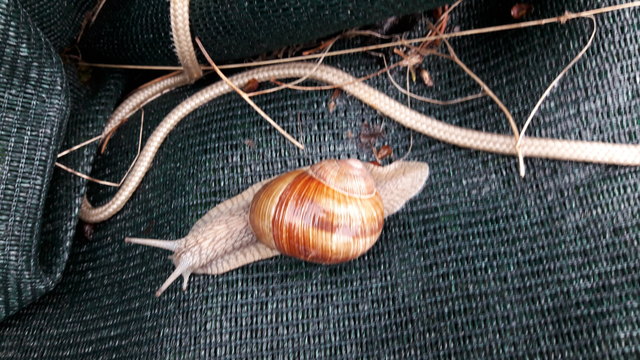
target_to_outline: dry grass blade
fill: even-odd
[[[298,84],[304,81],[315,72],[322,63],[325,57],[323,55],[318,61],[316,66],[310,71],[308,75],[302,77],[291,82],[284,84],[271,88],[260,91],[255,91],[247,95],[251,97],[270,93],[282,90],[282,89],[289,88]],[[340,37],[336,37],[328,42],[325,49],[323,50],[323,54],[326,55],[334,44]]]
[[[58,162],[55,162],[55,166],[56,166],[72,174],[87,180],[93,182],[103,185],[113,187],[118,187],[121,185],[120,184],[94,178],[82,173],[68,167]]]
[[[87,13],[76,38],[76,44],[79,43],[86,29],[92,26],[107,0],[100,0],[93,9]]]
[[[341,34],[345,37],[349,37],[364,36],[374,37],[387,40],[394,38],[391,36],[387,35],[383,35],[377,32],[369,30],[360,30],[354,29],[356,30],[349,30]]]
[[[141,120],[137,153],[135,157],[124,176],[122,178],[119,183],[116,183],[104,180],[97,179],[89,176],[73,169],[65,165],[55,161],[55,166],[56,166],[72,174],[87,180],[93,182],[103,185],[113,187],[120,187],[124,181],[135,164],[139,156],[141,151],[143,130],[144,122],[144,111],[141,115]],[[58,158],[66,155],[102,138],[102,136],[97,136],[58,154]]]
[[[486,96],[486,92],[482,91],[478,93],[455,99],[451,100],[441,100],[420,96],[412,92],[405,89],[398,84],[393,77],[390,71],[387,74],[390,82],[402,93],[410,97],[419,101],[425,102],[437,105],[445,106],[458,104],[480,98]],[[388,62],[384,56],[383,59],[386,67]],[[451,58],[445,55],[444,57]]]
[[[260,66],[317,59],[323,56],[337,56],[355,53],[364,52],[399,46],[406,46],[412,44],[441,39],[446,39],[498,32],[540,26],[542,26],[553,23],[565,23],[569,20],[633,8],[640,7],[640,1],[635,1],[629,3],[618,5],[604,7],[586,11],[574,13],[567,13],[560,16],[511,24],[488,27],[484,28],[467,30],[444,34],[403,40],[387,43],[330,52],[326,54],[317,54],[264,61],[259,61],[247,63],[241,63],[221,65],[218,69],[226,69],[256,67]],[[163,70],[182,70],[181,66],[157,66],[117,64],[106,64],[79,62],[80,65],[96,67],[130,69]],[[212,67],[203,67],[203,69],[212,69]]]
[[[281,127],[268,115],[256,104],[251,100],[247,93],[243,91],[229,80],[216,65],[211,58],[208,53],[204,48],[199,38],[197,37],[194,39],[205,57],[212,67],[215,72],[236,92],[257,112],[279,132],[288,140],[294,144],[294,145],[303,150],[304,146],[289,134]]]
[[[142,110],[141,113],[141,119],[139,135],[137,153],[135,157],[131,163],[127,171],[117,186],[121,186],[124,181],[127,177],[136,163],[139,157],[141,151],[142,145],[142,141],[144,122],[144,110]]]
[[[447,47],[453,61],[457,64],[475,81],[480,85],[484,93],[486,93],[498,106],[502,110],[505,115],[514,134],[515,139],[517,140],[519,135],[519,131],[516,123],[512,115],[509,110],[493,91],[488,87],[485,82],[481,79],[459,59],[453,48],[450,44],[447,39],[443,39]]]
[[[558,83],[575,64],[581,59],[591,46],[595,37],[597,29],[597,25],[595,17],[591,16],[587,16],[587,18],[591,19],[593,23],[593,28],[592,33],[586,45],[582,49],[562,71],[558,75],[547,88],[533,108],[524,125],[518,138],[516,145],[519,149],[525,136],[525,133],[531,123],[533,118],[538,111],[541,105]],[[524,155],[520,152],[519,156],[520,158],[520,163],[519,172],[521,177],[525,177]]]
[[[68,149],[61,152],[57,155],[57,158],[60,158],[68,154],[86,146],[89,144],[99,140],[102,138],[102,135],[99,135],[95,137],[85,141]]]

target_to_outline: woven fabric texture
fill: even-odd
[[[334,33],[339,30],[375,23],[389,16],[409,14],[447,3],[446,0],[419,1],[415,0],[389,1],[356,0],[344,1],[310,1],[288,0],[275,2],[262,0],[238,2],[233,1],[224,3],[205,0],[192,0],[190,6],[191,34],[198,37],[216,61],[238,60],[278,49],[282,47],[311,41]],[[106,2],[96,22],[86,33],[80,45],[85,60],[121,64],[177,65],[178,61],[172,42],[168,0],[111,0]],[[204,58],[198,54],[203,63]]]
[[[37,0],[20,0],[20,4],[31,19],[33,23],[45,36],[53,48],[57,51],[61,51],[67,46],[72,45],[75,38],[79,36],[83,24],[87,24],[90,18],[85,18],[90,12],[91,6],[95,5],[93,0],[51,0],[47,1]]]
[[[38,241],[44,200],[54,161],[69,111],[69,97],[61,61],[18,3],[2,1],[0,6],[0,51],[2,58],[0,65],[0,85],[2,89],[0,107],[0,282],[0,318],[34,300],[52,287],[54,279],[59,278],[62,268],[43,266],[34,255],[38,253]]]
[[[17,139],[4,115],[0,144],[7,163],[17,165],[2,174],[1,226],[11,225],[13,242],[3,241],[0,271],[4,309],[15,309],[14,300],[39,283],[14,269],[34,263],[34,254],[58,271],[69,257],[59,285],[38,300],[0,322],[0,358],[107,358],[111,359],[200,358],[636,358],[640,355],[640,258],[638,250],[640,231],[640,169],[526,158],[527,176],[519,178],[516,159],[457,148],[409,131],[344,94],[338,96],[333,113],[328,107],[333,91],[286,91],[254,98],[261,107],[307,147],[303,152],[289,144],[234,93],[215,100],[189,115],[165,141],[144,181],[124,209],[106,222],[73,231],[84,182],[56,169],[53,179],[39,175],[40,186],[51,188],[46,199],[3,200],[22,178],[5,178],[24,174]],[[426,188],[386,222],[381,239],[368,253],[353,262],[329,267],[278,256],[219,276],[192,276],[186,293],[175,283],[159,299],[152,295],[173,269],[167,251],[123,243],[124,236],[170,239],[183,237],[195,222],[213,206],[267,177],[329,157],[373,159],[370,144],[363,143],[379,127],[384,135],[373,139],[374,146],[391,145],[397,157],[429,162],[431,172]],[[597,16],[597,33],[593,46],[553,91],[529,130],[529,135],[617,142],[638,142],[640,103],[640,11],[632,9]],[[592,26],[589,19],[580,19],[561,24],[454,39],[452,43],[461,59],[483,79],[507,105],[521,125],[547,85],[587,42]],[[24,124],[45,126],[40,111],[63,118],[70,112],[64,148],[98,132],[100,122],[121,96],[124,81],[133,79],[138,72],[92,74],[91,88],[78,83],[47,50],[37,55],[41,65],[56,69],[60,91],[51,91],[47,99],[69,92],[53,111],[40,104],[3,110]],[[118,181],[136,154],[141,117],[139,112],[115,134],[106,152],[92,161],[95,147],[65,161],[97,178]],[[453,124],[507,134],[509,126],[493,101],[483,98],[444,108],[411,100],[411,107]],[[94,53],[112,61],[142,62],[153,56],[149,39],[138,52],[127,52],[142,37],[157,35],[159,62],[174,61],[162,42],[169,38],[167,29],[147,21],[134,24],[135,12],[127,21],[149,31],[93,30],[125,47],[117,49],[98,44]],[[417,94],[448,100],[475,93],[480,88],[454,64],[441,58],[426,58],[424,65],[434,78],[434,88],[411,84]],[[452,13],[449,28],[469,29],[509,23],[510,2],[466,1]],[[173,91],[144,107],[143,139],[180,102],[216,79],[207,76],[193,85]],[[553,2],[533,1],[535,19],[619,3],[615,1],[566,0]],[[382,68],[379,58],[368,53],[326,59],[326,63],[363,76]],[[15,5],[1,10],[1,24],[19,25],[34,49],[41,38]],[[104,203],[116,190],[90,183],[86,190],[93,204]],[[13,225],[16,209],[43,223],[40,232]],[[107,2],[103,30],[115,10],[141,9],[140,2]],[[405,99],[383,75],[368,82],[405,103]],[[35,69],[16,60],[2,62],[2,74]],[[24,88],[48,80],[40,72],[35,79],[4,75]],[[56,150],[54,138],[38,159],[50,168]],[[336,49],[369,44],[364,38],[341,40]],[[337,28],[295,35],[310,39],[336,32]],[[32,248],[41,231],[46,255]],[[355,0],[351,17],[370,10]],[[425,25],[418,25],[409,36],[423,35]],[[206,29],[212,40],[225,31]],[[404,84],[405,70],[391,73]],[[207,25],[224,23],[209,15]],[[56,242],[76,234],[72,242]],[[156,12],[151,1],[147,17]],[[207,28],[194,22],[192,30]]]

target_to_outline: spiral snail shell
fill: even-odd
[[[382,167],[352,159],[342,160],[329,159],[305,168],[297,169],[256,184],[240,194],[217,205],[195,223],[188,235],[181,239],[170,241],[150,239],[126,238],[127,242],[162,248],[173,251],[172,259],[176,268],[156,293],[158,297],[180,276],[184,277],[183,289],[186,289],[189,277],[192,273],[209,274],[220,274],[250,263],[281,254],[312,262],[324,264],[336,264],[357,258],[372,247],[382,232],[384,218],[399,210],[408,200],[419,192],[428,178],[428,167],[426,163],[401,161]]]
[[[347,160],[327,160],[316,164],[305,170],[296,170],[277,177],[260,189],[253,199],[249,214],[250,224],[259,241],[283,254],[316,263],[329,264],[339,263],[351,260],[366,252],[376,241],[382,231],[384,216],[381,196],[376,189],[374,180],[362,162],[352,159]]]

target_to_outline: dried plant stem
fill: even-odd
[[[356,83],[358,82],[362,82],[377,76],[403,64],[400,62],[394,64],[389,67],[384,68],[371,74],[361,77],[349,82],[334,85],[312,86],[304,86],[290,85],[274,79],[272,82],[283,87],[296,90],[307,91],[312,91],[331,90]]]
[[[525,137],[525,133],[531,123],[533,118],[538,111],[543,102],[558,83],[575,64],[581,59],[591,46],[594,40],[596,34],[597,26],[596,20],[594,16],[587,16],[587,18],[591,19],[593,23],[593,28],[592,33],[586,45],[582,49],[562,71],[557,76],[544,92],[532,110],[526,121],[516,142],[516,146],[520,149],[522,141]],[[524,154],[520,151],[519,155],[520,163],[519,172],[521,177],[525,176]]]
[[[288,140],[294,144],[294,145],[303,150],[304,146],[289,134],[257,105],[251,100],[249,96],[226,77],[213,61],[207,52],[204,48],[199,38],[197,36],[195,40],[203,54],[214,70],[220,77],[224,81],[248,103],[257,112],[279,132]]]
[[[106,0],[100,0],[95,9],[91,18],[89,25],[90,26],[94,23],[103,7],[106,2]]]
[[[462,0],[458,0],[453,4],[446,9],[439,17],[436,22],[435,26],[433,26],[433,29],[428,32],[427,37],[432,36],[435,34],[441,34],[445,33],[446,27],[446,23],[448,22],[449,14],[464,1]],[[420,44],[419,47],[420,50],[424,50],[429,45],[434,43],[434,41],[425,41]],[[436,47],[440,44],[438,44],[434,47]]]
[[[464,97],[458,98],[451,100],[441,100],[420,96],[405,89],[398,84],[392,76],[390,71],[387,71],[387,75],[391,83],[402,93],[410,97],[419,101],[430,103],[443,106],[458,104],[464,102],[469,101],[486,96],[486,93],[483,91],[478,92],[480,93],[469,95]],[[382,57],[386,67],[388,67],[386,57]],[[451,59],[449,56],[442,54],[442,58],[443,57]]]
[[[129,167],[125,174],[120,181],[118,185],[118,187],[122,185],[122,184],[129,174],[137,161],[140,155],[141,150],[142,146],[142,141],[144,122],[144,110],[142,110],[141,113],[141,119],[139,135],[137,153],[135,157],[132,162],[131,162]]]
[[[560,16],[518,23],[488,27],[484,28],[460,31],[453,33],[448,33],[432,36],[403,40],[387,43],[330,52],[326,54],[313,54],[309,55],[255,62],[220,65],[218,69],[226,69],[256,67],[260,66],[317,59],[323,56],[329,57],[369,51],[430,41],[483,34],[518,29],[541,26],[553,23],[564,23],[572,19],[581,18],[632,8],[640,7],[640,1],[634,1],[629,3],[599,8],[591,10],[574,13],[566,13]],[[133,69],[162,70],[181,70],[182,66],[157,66],[114,64],[106,64],[79,62],[80,65],[96,67],[110,68]],[[203,69],[211,69],[213,68],[204,66]]]
[[[131,163],[127,171],[118,184],[116,183],[104,180],[97,179],[89,176],[73,169],[65,165],[55,161],[55,166],[56,166],[70,173],[87,180],[93,182],[103,185],[114,187],[120,187],[126,178],[133,167],[139,156],[141,151],[142,140],[144,121],[144,111],[141,114],[141,120],[137,153],[134,159]],[[64,156],[85,146],[102,138],[102,134],[86,141],[62,152],[58,154],[57,159]]]
[[[485,93],[495,102],[505,115],[514,134],[515,140],[517,140],[519,136],[519,132],[518,127],[512,115],[509,110],[493,91],[487,86],[482,79],[481,79],[459,59],[453,48],[447,39],[443,39],[443,40],[447,47],[450,54],[451,59],[461,68],[475,81],[481,86],[483,92]]]
[[[349,30],[341,34],[345,37],[367,36],[369,36],[387,40],[394,38],[391,36],[387,35],[383,35],[377,32],[369,30],[359,30],[355,29],[353,30]]]
[[[256,91],[246,95],[250,97],[267,94],[281,90],[289,87],[294,86],[302,82],[312,75],[322,63],[325,57],[323,56],[319,58],[319,59],[315,68],[307,75],[295,80],[288,83],[284,84],[271,88],[259,91]],[[334,44],[340,38],[338,37],[332,39],[323,51],[323,54],[326,55]]]
[[[95,137],[85,141],[68,149],[61,152],[57,155],[57,158],[60,158],[68,154],[86,146],[89,144],[99,140],[102,138],[102,135],[99,135]]]
[[[107,0],[99,0],[95,7],[87,14],[92,16],[89,19],[87,16],[81,25],[81,28],[76,38],[76,44],[79,43],[86,29],[92,26]]]
[[[113,187],[118,187],[121,185],[120,184],[104,180],[102,180],[94,178],[82,173],[70,168],[58,162],[55,162],[55,166],[56,166],[72,174],[87,180],[93,182],[103,185]]]
[[[407,103],[407,107],[411,108],[411,96],[407,95],[410,93],[411,93],[410,88],[410,80],[411,68],[409,67],[408,66],[406,70],[405,81],[406,85]],[[387,74],[389,74],[389,71],[387,71]],[[386,66],[386,61],[385,63],[385,68]]]

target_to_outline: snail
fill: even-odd
[[[187,288],[188,281],[191,274],[221,274],[250,263],[282,254],[306,261],[322,264],[335,264],[352,260],[362,255],[374,245],[382,231],[384,218],[396,212],[411,198],[421,190],[428,176],[429,170],[427,163],[400,160],[383,167],[353,159],[340,160],[328,159],[308,167],[297,169],[255,184],[240,194],[217,205],[196,222],[184,238],[173,241],[127,237],[126,242],[161,248],[174,252],[171,258],[176,268],[158,290],[155,296],[160,296],[178,277],[183,276],[183,291]]]

